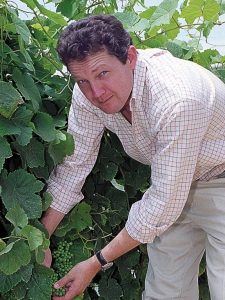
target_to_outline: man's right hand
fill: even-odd
[[[50,207],[46,210],[46,211],[44,215],[41,220],[41,222],[45,227],[48,232],[50,238],[53,233],[62,219],[63,219],[64,215],[63,213],[59,212],[54,209]],[[50,248],[49,247],[46,251],[45,249],[45,257],[43,263],[43,265],[47,267],[51,267],[52,261],[52,256]]]
[[[45,249],[45,256],[44,260],[42,264],[46,267],[50,268],[52,263],[52,254],[50,249],[49,247],[46,251]]]

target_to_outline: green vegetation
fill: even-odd
[[[174,55],[181,58],[192,60],[216,73],[225,82],[225,57],[215,49],[202,50],[201,45],[201,37],[208,38],[211,30],[216,26],[224,26],[220,18],[225,12],[225,3],[219,0],[186,0],[181,3],[176,0],[163,0],[159,6],[146,7],[143,0],[116,1],[112,0],[95,1],[49,0],[56,8],[56,13],[47,9],[36,0],[21,0],[32,13],[29,20],[24,21],[19,15],[20,11],[15,1],[1,0],[0,7],[0,168],[0,224],[1,228],[0,245],[0,289],[1,299],[27,299],[46,300],[51,299],[53,271],[42,266],[43,252],[49,245],[48,235],[39,221],[43,211],[51,204],[51,196],[45,192],[46,181],[54,167],[63,161],[64,157],[73,153],[75,145],[72,136],[66,132],[68,111],[70,104],[73,82],[58,59],[55,48],[60,31],[71,20],[77,20],[89,14],[106,13],[114,14],[123,22],[125,27],[130,33],[137,48],[159,47],[167,49]],[[112,133],[106,132],[103,139],[98,160],[92,172],[87,179],[83,191],[86,198],[67,215],[51,240],[51,245],[54,255],[53,267],[58,276],[64,275],[71,266],[88,257],[103,246],[124,226],[130,206],[140,198],[149,185],[150,169],[127,157],[118,140]],[[141,246],[117,261],[113,268],[98,274],[91,285],[80,299],[131,300],[139,299],[143,288],[147,261],[145,246]],[[200,287],[201,298],[205,300],[209,299],[205,270],[205,264],[203,260],[200,275]],[[190,37],[188,41],[180,40],[179,35],[182,30]],[[66,264],[62,260],[61,251],[66,252]]]

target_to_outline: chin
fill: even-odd
[[[114,114],[120,112],[120,109],[115,107],[107,106],[105,107],[100,107],[98,108],[104,112],[104,113],[109,114]]]

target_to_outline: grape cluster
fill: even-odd
[[[73,266],[71,260],[73,256],[71,252],[70,251],[70,247],[72,243],[65,240],[64,241],[60,241],[57,247],[53,252],[54,263],[53,264],[54,273],[52,279],[53,283],[57,281],[68,273]],[[53,288],[53,294],[58,296],[62,296],[66,293],[64,288],[56,289]]]

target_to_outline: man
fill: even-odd
[[[96,160],[104,127],[117,134],[123,145],[126,152],[133,158],[144,164],[152,165],[151,186],[145,193],[142,199],[134,204],[131,208],[125,228],[107,245],[97,254],[78,264],[62,279],[54,287],[67,286],[66,296],[53,298],[68,300],[84,291],[96,274],[102,268],[109,267],[111,262],[141,243],[148,243],[149,263],[143,300],[167,300],[171,299],[198,300],[198,266],[205,249],[208,267],[208,277],[212,300],[225,300],[225,179],[222,174],[225,169],[225,85],[210,72],[191,62],[175,58],[168,52],[160,49],[136,50],[129,35],[115,17],[107,15],[99,15],[90,17],[71,24],[62,32],[57,49],[60,57],[76,81],[68,123],[68,131],[74,135],[76,143],[75,155],[66,158],[64,162],[51,177],[49,183],[49,191],[53,194],[54,201],[44,216],[42,221],[51,236],[65,214],[78,202],[82,199],[81,189]],[[50,265],[50,253],[46,253],[45,265]]]

